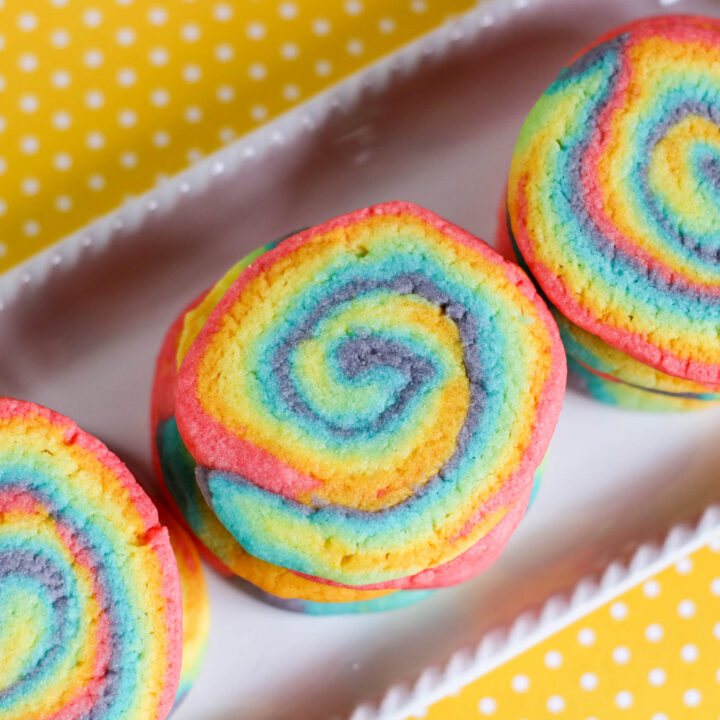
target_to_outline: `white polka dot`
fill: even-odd
[[[352,39],[347,42],[346,47],[347,52],[351,55],[357,56],[363,53],[365,48],[364,44],[361,40],[357,39]]]
[[[558,695],[553,695],[548,698],[546,705],[548,710],[552,713],[559,713],[563,711],[565,707],[565,701],[563,697]]]
[[[67,153],[59,153],[54,156],[53,161],[54,166],[58,171],[64,171],[69,170],[73,163],[73,160],[71,155]]]
[[[120,165],[125,168],[128,169],[134,168],[137,164],[138,160],[137,155],[133,152],[128,151],[122,153],[119,158]]]
[[[4,174],[7,168],[7,162],[4,157],[0,157],[0,174]]]
[[[627,709],[631,707],[633,703],[633,697],[631,693],[627,690],[623,690],[616,695],[615,699],[615,703],[618,708],[623,709]]]
[[[547,667],[553,669],[560,667],[562,665],[563,659],[562,655],[559,651],[555,650],[551,650],[546,653],[544,657],[544,662]]]
[[[59,89],[63,89],[68,87],[71,83],[71,75],[69,71],[62,69],[60,69],[53,72],[51,76],[51,82],[53,86]]]
[[[713,634],[716,639],[720,640],[720,622],[714,626],[713,630]]]
[[[35,154],[38,150],[40,146],[39,140],[36,136],[32,135],[26,135],[21,138],[20,143],[20,149],[23,154]]]
[[[497,708],[497,704],[494,698],[489,697],[485,697],[480,700],[478,706],[479,712],[484,715],[490,715],[494,714]]]
[[[691,600],[685,599],[678,604],[677,612],[680,617],[685,618],[689,618],[693,617],[696,611],[695,603]]]
[[[23,223],[22,230],[24,235],[29,237],[33,237],[38,235],[40,231],[40,226],[38,222],[34,220],[28,220]]]
[[[0,133],[4,132],[6,128],[7,124],[7,122],[4,116],[0,116]]]
[[[256,41],[262,40],[266,34],[266,30],[265,26],[262,22],[258,21],[252,21],[245,26],[246,34],[249,39]]]
[[[268,113],[267,108],[262,105],[254,105],[250,110],[250,114],[252,119],[258,122],[263,120],[267,117]]]
[[[623,646],[618,646],[613,650],[612,655],[613,661],[617,664],[622,665],[627,664],[630,660],[631,656],[631,652],[627,647]]]
[[[116,41],[119,45],[124,46],[128,46],[132,45],[135,41],[136,36],[134,30],[130,27],[122,27],[117,30],[115,36]]]
[[[94,131],[87,134],[86,139],[86,144],[89,149],[94,150],[98,150],[102,148],[105,144],[105,136],[100,131]]]
[[[127,108],[122,110],[118,113],[117,120],[119,125],[123,127],[128,128],[135,126],[137,122],[137,113],[131,109]]]
[[[660,712],[662,713],[655,713],[651,718],[651,720],[669,720],[668,716],[664,713]]]
[[[18,61],[18,65],[21,71],[26,72],[32,72],[36,70],[38,65],[38,59],[36,55],[32,53],[24,53],[19,56]]]
[[[587,691],[591,691],[597,688],[598,684],[598,678],[596,674],[589,672],[583,674],[580,678],[580,685],[583,690]]]
[[[612,618],[619,621],[625,619],[628,614],[628,610],[626,604],[623,602],[619,601],[612,604],[610,608],[610,614]]]
[[[217,98],[220,102],[227,103],[232,102],[235,98],[235,91],[233,87],[229,85],[222,85],[217,88],[216,94]]]
[[[267,75],[267,69],[265,65],[261,63],[252,63],[248,68],[248,74],[252,80],[259,81],[264,79]]]
[[[4,49],[5,47],[5,39],[4,35],[0,34],[0,50]]]
[[[213,17],[216,21],[221,22],[227,22],[232,18],[233,14],[233,9],[231,5],[227,3],[217,3],[213,8]]]
[[[0,92],[2,92],[5,88],[6,84],[5,77],[2,75],[0,75]]]
[[[361,14],[363,10],[363,3],[359,0],[347,0],[344,4],[344,8],[345,12],[349,15],[354,16]]]
[[[183,67],[182,72],[182,76],[184,81],[188,83],[194,83],[199,81],[202,75],[202,71],[199,65],[194,64],[190,64]]]
[[[0,242],[0,257],[4,257],[7,253],[7,244]],[[4,215],[6,210],[5,201],[0,198],[0,215]],[[2,308],[2,304],[0,302],[0,309]]]
[[[685,662],[689,663],[694,662],[698,659],[699,653],[697,646],[693,644],[685,644],[681,649],[681,659]]]
[[[21,182],[21,190],[23,194],[30,196],[36,195],[40,189],[40,183],[38,179],[33,177],[24,178]]]
[[[116,79],[118,84],[124,87],[128,87],[134,85],[136,81],[137,77],[135,71],[131,68],[123,68],[118,71],[116,75]]]
[[[720,668],[717,669],[715,676],[717,682],[720,683]]]
[[[152,142],[153,141],[154,146],[162,148],[168,146],[170,142],[170,138],[169,134],[165,131],[158,131],[153,134]]]
[[[217,45],[214,49],[214,55],[217,61],[222,62],[227,62],[231,61],[234,56],[235,52],[233,46],[227,43]]]
[[[299,97],[300,93],[299,87],[293,84],[289,84],[284,86],[282,90],[282,94],[285,99],[289,101],[295,100]]]
[[[69,0],[50,0],[51,5],[55,7],[64,7],[68,5]]]
[[[185,108],[184,115],[186,122],[194,124],[200,122],[203,116],[201,108],[197,106],[190,106]]]
[[[518,693],[524,693],[529,689],[530,685],[530,681],[527,675],[522,674],[518,674],[513,677],[511,682],[511,686],[514,691]]]
[[[710,585],[710,590],[712,594],[716,596],[720,596],[720,577],[715,577],[712,581]]]
[[[656,687],[662,686],[666,681],[666,672],[661,668],[654,668],[649,672],[648,677],[648,682],[652,685]]]
[[[84,60],[84,64],[88,67],[92,68],[96,68],[103,64],[104,56],[101,50],[93,48],[86,51],[83,56]]]
[[[61,49],[65,48],[69,45],[70,41],[70,34],[65,28],[59,28],[52,31],[50,35],[50,40],[52,45],[57,48]]]
[[[59,130],[65,130],[71,126],[72,122],[72,116],[68,112],[64,111],[59,111],[54,113],[51,120],[54,127]]]
[[[395,20],[389,17],[385,17],[380,19],[378,23],[378,28],[382,34],[390,34],[394,32],[396,28]]]
[[[39,107],[39,101],[36,95],[28,94],[20,97],[19,106],[22,111],[26,113],[33,113],[37,111]]]
[[[93,109],[97,109],[103,106],[105,101],[103,93],[99,90],[95,89],[95,90],[88,91],[85,95],[85,104],[88,108]]]
[[[88,8],[83,14],[83,21],[86,26],[92,28],[100,26],[102,23],[103,17],[102,13],[99,9],[95,8]]]
[[[654,598],[658,596],[661,591],[661,587],[659,582],[655,579],[651,579],[644,583],[643,588],[643,592],[646,597],[650,598]]]
[[[656,642],[660,641],[663,637],[664,633],[662,626],[656,623],[654,623],[647,626],[645,632],[646,639],[652,642]]]
[[[157,47],[152,49],[149,53],[149,60],[152,65],[158,66],[162,66],[168,63],[169,58],[169,54],[167,49],[163,47]]]
[[[101,191],[105,186],[105,179],[103,175],[99,174],[93,174],[88,177],[87,185],[90,189],[95,192]]]
[[[413,12],[419,14],[423,13],[427,11],[427,4],[426,0],[411,0],[410,7]]]
[[[25,12],[18,15],[17,22],[18,26],[22,31],[26,32],[30,32],[36,29],[38,22],[36,15],[30,12]]]
[[[315,64],[315,73],[320,76],[328,76],[332,71],[332,67],[331,63],[327,60],[321,59],[323,60],[318,60]]]
[[[148,22],[153,25],[162,25],[166,23],[168,19],[168,13],[166,9],[162,7],[157,6],[149,9],[147,14]]]
[[[160,107],[164,107],[169,103],[170,99],[170,95],[168,91],[164,88],[155,88],[150,94],[150,102],[155,106]]]
[[[135,0],[115,0],[116,4],[123,6],[127,6],[131,5],[134,1]]]
[[[235,137],[235,131],[230,127],[224,127],[219,130],[218,136],[222,143],[228,143],[232,141]]]
[[[201,31],[198,25],[191,23],[189,23],[182,26],[181,31],[181,36],[184,41],[189,42],[196,42],[200,37]]]
[[[577,639],[579,644],[586,647],[594,644],[596,638],[595,633],[591,628],[583,628],[578,632]]]
[[[693,567],[693,563],[691,557],[684,557],[677,561],[675,565],[675,570],[680,574],[687,574],[691,572]]]
[[[196,163],[200,161],[203,157],[203,153],[200,149],[196,148],[190,148],[186,153],[186,157],[189,163]]]
[[[278,13],[281,18],[285,20],[291,20],[295,18],[298,13],[298,9],[296,3],[292,2],[281,2],[278,8]]]
[[[295,43],[289,42],[283,44],[280,49],[280,53],[283,58],[287,60],[292,60],[297,58],[299,54],[299,48]]]
[[[312,29],[313,33],[319,36],[324,36],[328,35],[331,29],[330,22],[325,18],[316,18],[312,23]]]
[[[684,704],[688,707],[697,707],[701,702],[702,698],[701,694],[698,689],[687,689],[683,695],[683,700]]]
[[[72,200],[69,196],[65,195],[61,195],[56,198],[55,202],[55,206],[57,210],[61,212],[65,212],[69,211],[72,207]]]

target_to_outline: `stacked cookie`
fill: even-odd
[[[565,378],[565,364],[556,325],[525,275],[476,238],[422,208],[406,203],[388,203],[352,213],[299,233],[244,260],[180,315],[167,335],[158,360],[152,407],[157,469],[168,496],[200,542],[208,560],[295,607],[313,612],[381,608],[415,599],[413,593],[459,582],[482,570],[498,556],[528,506],[535,473],[543,458],[559,413]]]
[[[720,90],[720,21],[696,16],[669,16],[642,20],[605,35],[563,69],[532,110],[523,127],[513,156],[507,196],[507,227],[518,254],[553,307],[572,368],[593,395],[608,402],[653,409],[692,409],[720,401]]]
[[[4,720],[54,718],[127,718],[131,720],[164,720],[175,703],[181,671],[185,674],[183,647],[184,622],[191,628],[197,626],[192,606],[183,619],[180,578],[167,529],[160,524],[156,508],[122,463],[103,444],[78,428],[70,419],[34,404],[0,397],[0,659],[0,715]]]

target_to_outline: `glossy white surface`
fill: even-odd
[[[141,481],[150,483],[148,400],[155,354],[165,329],[183,305],[249,250],[292,230],[371,203],[392,199],[412,199],[490,241],[494,232],[497,208],[514,141],[525,113],[565,60],[600,33],[633,17],[669,11],[720,13],[715,0],[685,0],[670,7],[654,0],[486,2],[474,14],[289,115],[207,163],[0,280],[0,393],[37,401],[73,417],[83,427],[104,439],[133,469]],[[546,479],[536,503],[499,562],[482,576],[408,609],[374,616],[315,618],[286,613],[261,604],[209,571],[213,621],[207,662],[197,686],[174,717],[178,720],[307,720],[348,714],[357,703],[381,695],[390,684],[418,676],[427,665],[444,662],[456,649],[477,642],[489,628],[510,622],[520,611],[574,585],[582,576],[598,571],[642,540],[663,535],[669,525],[698,514],[717,494],[720,410],[693,415],[645,415],[600,405],[569,390],[553,446]]]

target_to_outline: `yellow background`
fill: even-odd
[[[0,272],[117,206],[129,195],[141,193],[203,156],[440,23],[448,15],[471,7],[471,0],[225,0],[0,0]],[[631,718],[641,720],[719,719],[720,711],[720,544],[703,550],[565,630],[432,707],[426,716],[432,720],[491,717],[513,720]]]
[[[470,0],[87,0],[0,0],[0,272],[121,204],[125,197],[145,191],[205,155],[439,24],[450,13],[470,8]]]

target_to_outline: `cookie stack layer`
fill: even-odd
[[[182,639],[182,612],[178,571],[166,529],[160,525],[156,509],[122,463],[101,443],[81,430],[69,419],[34,404],[0,397],[0,659],[0,715],[4,720],[52,718],[125,718],[129,720],[164,720],[174,703],[181,667]]]
[[[280,598],[332,603],[366,601],[397,590],[424,590],[458,582],[480,571],[497,557],[528,506],[535,472],[543,458],[559,413],[565,379],[565,363],[556,325],[526,276],[476,238],[422,208],[406,203],[388,203],[352,213],[288,238],[250,263],[241,263],[178,319],[167,337],[158,362],[153,408],[158,467],[166,487],[191,529],[218,563]]]
[[[513,243],[543,292],[555,309],[571,363],[592,393],[604,400],[643,407],[681,409],[702,406],[720,400],[720,88],[720,21],[696,16],[669,16],[642,20],[605,35],[563,69],[532,110],[523,127],[513,156],[507,198],[507,217]]]

